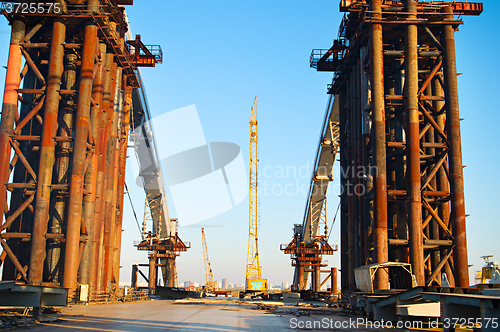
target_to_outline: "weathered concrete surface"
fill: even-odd
[[[289,331],[289,322],[287,318],[274,315],[268,315],[265,311],[249,309],[256,306],[239,305],[230,303],[210,304],[176,304],[168,300],[158,300],[127,303],[100,305],[79,305],[64,309],[64,315],[60,316],[61,322],[48,324],[32,329],[34,331],[175,331]]]
[[[259,310],[256,305],[229,301],[203,301],[206,303],[178,303],[168,300],[156,300],[136,302],[99,305],[79,305],[64,309],[63,314],[59,316],[60,321],[46,324],[29,329],[33,331],[166,331],[217,331],[226,332],[235,331],[256,332],[273,331],[271,332],[306,330],[311,331],[394,331],[397,329],[385,329],[367,328],[361,325],[354,328],[335,328],[330,322],[342,322],[357,318],[342,316],[337,310],[294,307],[278,307],[274,310]],[[314,321],[317,324],[314,329]]]

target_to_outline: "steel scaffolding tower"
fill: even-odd
[[[162,60],[161,48],[144,46],[138,36],[133,40],[124,41],[128,28],[123,5],[133,1],[105,0],[82,1],[58,1],[57,6],[50,3],[39,4],[36,11],[20,11],[10,2],[3,2],[2,11],[12,27],[0,129],[0,210],[4,212],[0,229],[0,242],[3,248],[0,261],[3,266],[3,280],[15,280],[32,285],[42,285],[68,288],[72,297],[79,284],[89,284],[91,291],[113,292],[119,284],[120,256],[126,155],[129,130],[137,127],[143,122],[144,114],[132,108],[134,95],[140,87],[140,78],[137,74],[137,66],[153,66]]]
[[[375,263],[396,262],[409,263],[417,286],[440,285],[443,272],[451,286],[464,287],[469,285],[465,220],[464,192],[454,33],[462,22],[456,15],[479,15],[482,11],[482,3],[407,0],[403,1],[381,0],[361,1],[341,0],[339,9],[346,13],[340,27],[338,38],[329,50],[312,50],[310,66],[320,71],[333,71],[334,78],[328,92],[339,98],[340,151],[341,173],[341,286],[343,292],[356,291],[355,268]],[[374,290],[382,290],[394,285],[388,273],[381,267],[375,276]]]

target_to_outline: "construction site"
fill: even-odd
[[[500,68],[496,60],[498,27],[493,25],[500,3],[459,1],[389,0],[323,0],[312,6],[306,3],[187,2],[124,0],[59,0],[49,1],[0,1],[4,21],[0,30],[3,98],[0,122],[0,301],[0,329],[123,331],[203,331],[375,330],[492,331],[500,329],[500,259],[494,190],[500,183],[490,166],[500,162],[495,152],[497,75]]]

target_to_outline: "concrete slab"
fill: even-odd
[[[159,331],[253,331],[257,332],[264,331],[289,331],[289,320],[275,315],[268,315],[265,311],[250,309],[254,306],[226,303],[196,303],[186,304],[182,303],[176,304],[169,300],[156,300],[139,302],[99,305],[78,305],[63,310],[64,314],[60,318],[61,322],[48,324],[34,328],[33,331]]]
[[[58,316],[60,320],[52,323],[44,323],[29,330],[38,332],[45,331],[102,331],[106,332],[125,331],[172,331],[195,332],[202,331],[225,332],[239,331],[252,332],[277,332],[298,330],[329,331],[349,331],[353,332],[372,331],[382,331],[389,332],[398,330],[391,328],[374,328],[362,323],[356,325],[352,324],[368,318],[342,315],[338,309],[293,307],[287,306],[276,306],[274,310],[258,310],[257,305],[245,303],[241,301],[207,301],[203,303],[193,301],[189,303],[176,303],[172,300],[155,300],[99,305],[79,305],[63,309],[63,315]]]

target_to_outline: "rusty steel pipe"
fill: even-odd
[[[103,274],[103,287],[107,292],[111,291],[112,261],[112,243],[114,235],[114,225],[112,224],[113,216],[112,205],[114,186],[114,176],[116,172],[115,167],[116,137],[116,127],[114,106],[115,100],[117,64],[113,63],[111,74],[112,78],[110,88],[109,111],[107,115],[107,124],[108,132],[106,146],[107,151],[106,155],[105,186],[103,190],[104,194],[104,209],[103,213],[104,219],[104,234],[103,241],[104,251]]]
[[[88,282],[90,291],[96,289],[97,278],[98,249],[100,240],[98,236],[99,232],[98,221],[94,218],[96,205],[97,185],[97,170],[100,152],[100,137],[99,133],[100,127],[100,118],[102,111],[104,67],[104,60],[106,52],[106,45],[102,42],[99,46],[100,57],[99,57],[98,67],[94,77],[92,96],[96,104],[91,107],[91,132],[94,139],[94,146],[95,150],[85,176],[85,188],[89,190],[89,194],[84,196],[83,201],[83,218],[90,236],[90,245],[85,247],[81,269],[82,278],[81,283]]]
[[[418,35],[417,26],[409,23],[405,28],[405,77],[404,102],[405,111],[407,116],[407,140],[406,144],[408,181],[408,217],[410,252],[410,262],[412,266],[412,271],[415,276],[419,286],[425,286],[424,254],[423,249],[422,218],[421,191],[420,163],[419,124],[418,93]],[[417,0],[406,0],[405,4],[409,19],[415,19],[417,16]]]
[[[167,257],[166,260],[165,278],[164,283],[165,283],[165,287],[175,287],[174,283],[175,279],[176,261],[175,257]]]
[[[22,60],[22,54],[19,44],[24,36],[26,27],[23,21],[15,19],[12,23],[12,27],[7,68],[2,107],[2,114],[0,122],[0,211],[2,211],[2,216],[0,220],[0,224],[3,224],[3,211],[7,210],[6,204],[7,202],[7,188],[5,184],[8,180],[10,174],[9,170],[11,151],[11,147],[9,141],[9,134],[13,129],[16,117],[18,113],[18,92],[15,90],[19,88],[20,82],[20,75]]]
[[[371,24],[370,31],[370,55],[372,94],[373,140],[373,150],[374,164],[376,168],[376,174],[374,174],[374,218],[375,228],[374,233],[375,263],[382,263],[388,261],[388,242],[387,225],[388,221],[387,212],[387,177],[385,123],[385,102],[383,54],[382,24]],[[388,275],[379,269],[376,275],[374,289],[389,289]],[[375,19],[381,19],[381,0],[371,0],[369,9],[373,12],[372,17]]]
[[[107,145],[108,129],[108,115],[110,112],[110,95],[112,79],[113,54],[107,53],[105,58],[104,71],[102,105],[102,111],[99,120],[99,156],[97,176],[95,214],[95,218],[97,234],[96,233],[98,247],[96,251],[96,256],[92,257],[96,260],[97,268],[97,272],[95,276],[95,280],[96,290],[103,291],[104,253],[104,208],[106,181],[105,175],[106,171]]]
[[[156,252],[153,252],[149,257],[149,280],[148,287],[150,296],[151,295],[155,294],[156,287],[157,283],[157,261]]]
[[[337,269],[338,268],[334,267],[332,268],[331,269],[331,293],[333,294],[337,294]]]
[[[89,14],[92,13],[98,13],[99,9],[99,0],[88,0],[88,2],[87,9]]]
[[[116,71],[115,92],[115,98],[113,110],[113,124],[112,137],[114,150],[113,151],[114,156],[113,167],[114,173],[113,171],[111,198],[111,214],[110,225],[111,229],[110,244],[110,258],[109,279],[112,285],[116,286],[116,282],[118,279],[119,270],[115,271],[116,264],[115,262],[117,251],[116,245],[117,231],[117,227],[116,223],[117,217],[117,213],[118,185],[119,171],[120,145],[123,116],[123,95],[121,87],[122,87],[122,69],[118,67]]]
[[[47,80],[47,88],[44,117],[40,149],[40,154],[39,169],[34,216],[34,221],[31,244],[31,253],[29,269],[29,283],[33,285],[40,285],[42,281],[45,256],[46,238],[47,226],[49,214],[53,167],[55,159],[55,139],[57,128],[57,121],[60,95],[59,93],[63,68],[64,46],[66,28],[65,24],[58,20],[53,23],[52,39]]]
[[[304,265],[301,263],[297,262],[298,266],[298,290],[304,290],[306,285],[304,283],[305,280],[304,275]]]
[[[120,145],[120,156],[118,168],[119,170],[118,184],[117,199],[117,204],[118,212],[116,224],[114,267],[116,284],[119,284],[120,254],[121,252],[121,238],[122,232],[123,210],[125,178],[125,174],[127,154],[128,140],[129,131],[132,107],[132,87],[126,85],[124,95],[124,103],[123,120]],[[125,76],[123,82],[127,81]]]
[[[107,122],[109,132],[106,147],[107,151],[106,156],[106,186],[104,189],[105,195],[104,208],[104,259],[103,282],[103,286],[106,291],[111,291],[111,284],[113,272],[113,244],[115,229],[114,220],[113,199],[117,197],[115,192],[116,184],[115,180],[117,171],[115,162],[116,158],[117,126],[117,119],[118,117],[116,109],[117,77],[118,68],[116,63],[113,63],[113,69],[111,73],[112,77],[112,83],[110,93],[110,107]]]
[[[443,34],[441,40],[445,49],[444,68],[444,87],[446,99],[447,137],[450,143],[449,162],[450,189],[451,195],[451,215],[450,222],[455,242],[455,246],[453,252],[455,283],[456,287],[469,287],[469,281],[466,230],[463,175],[460,122],[458,98],[458,90],[456,64],[455,50],[454,29],[452,25],[448,24],[443,27]],[[453,7],[447,6],[444,10],[446,19],[453,19]]]
[[[85,29],[83,52],[80,76],[79,95],[76,115],[72,165],[71,172],[68,208],[64,269],[63,287],[69,289],[70,294],[76,290],[77,282],[77,275],[79,264],[79,246],[83,200],[83,191],[87,145],[89,126],[92,89],[94,62],[97,44],[97,27],[94,25],[87,25]]]
[[[53,211],[50,215],[49,222],[49,233],[61,234],[66,223],[66,202],[67,192],[60,191],[55,193]],[[58,184],[67,184],[69,171],[71,148],[71,142],[57,142],[55,168],[54,175]],[[59,239],[55,239],[47,245],[47,255],[50,279],[58,285],[60,281],[60,271],[62,271],[63,264],[60,262],[62,245]],[[72,95],[68,98],[63,98],[60,103],[60,110],[63,116],[59,115],[59,137],[63,137],[72,138],[73,123],[74,101]],[[75,88],[77,75],[76,68],[77,54],[65,54],[65,67],[62,78],[62,86],[66,89],[71,89]]]

